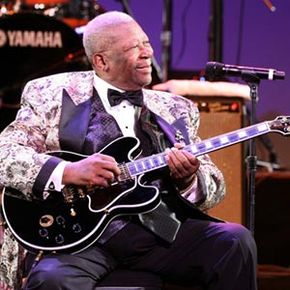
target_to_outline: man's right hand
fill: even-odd
[[[72,162],[67,164],[64,170],[62,181],[62,184],[66,185],[71,184],[80,185],[95,186],[108,187],[121,173],[116,161],[113,157],[104,154],[96,153],[86,158],[76,162]]]

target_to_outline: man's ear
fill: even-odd
[[[105,56],[102,54],[98,54],[98,53],[93,56],[93,64],[95,68],[99,71],[107,71],[108,67],[107,61]]]

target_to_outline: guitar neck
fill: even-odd
[[[258,124],[247,127],[214,137],[205,140],[195,144],[186,146],[186,150],[190,152],[196,156],[198,156],[219,150],[223,148],[228,147],[235,144],[240,143],[245,141],[259,136],[270,132],[271,130],[269,126],[268,122],[263,122]]]
[[[261,123],[233,131],[232,132],[213,137],[197,143],[188,145],[183,148],[197,157],[202,155],[236,144],[256,137],[267,133],[274,130],[270,129],[269,125],[270,121],[266,121]],[[143,158],[127,163],[126,165],[130,175],[132,177],[148,172],[167,166],[167,162],[165,156],[167,155],[163,152],[158,154]]]

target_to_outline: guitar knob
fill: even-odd
[[[64,239],[63,235],[59,234],[55,237],[55,240],[58,245],[59,244],[63,244],[64,240]]]
[[[57,224],[64,227],[65,225],[65,220],[63,216],[57,216],[56,219]]]
[[[74,233],[79,233],[83,230],[82,229],[79,223],[77,223],[73,225],[72,228]]]
[[[51,215],[50,215],[46,214],[48,215],[43,215],[39,220],[39,222],[40,226],[44,227],[47,228],[45,227],[49,227],[53,224],[54,220],[53,216]]]
[[[48,238],[48,230],[44,228],[40,228],[42,229],[39,229],[39,235],[43,238]]]

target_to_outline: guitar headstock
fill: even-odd
[[[269,122],[269,126],[272,132],[273,131],[280,133],[284,135],[290,135],[290,116],[279,116],[275,118],[275,120]]]

